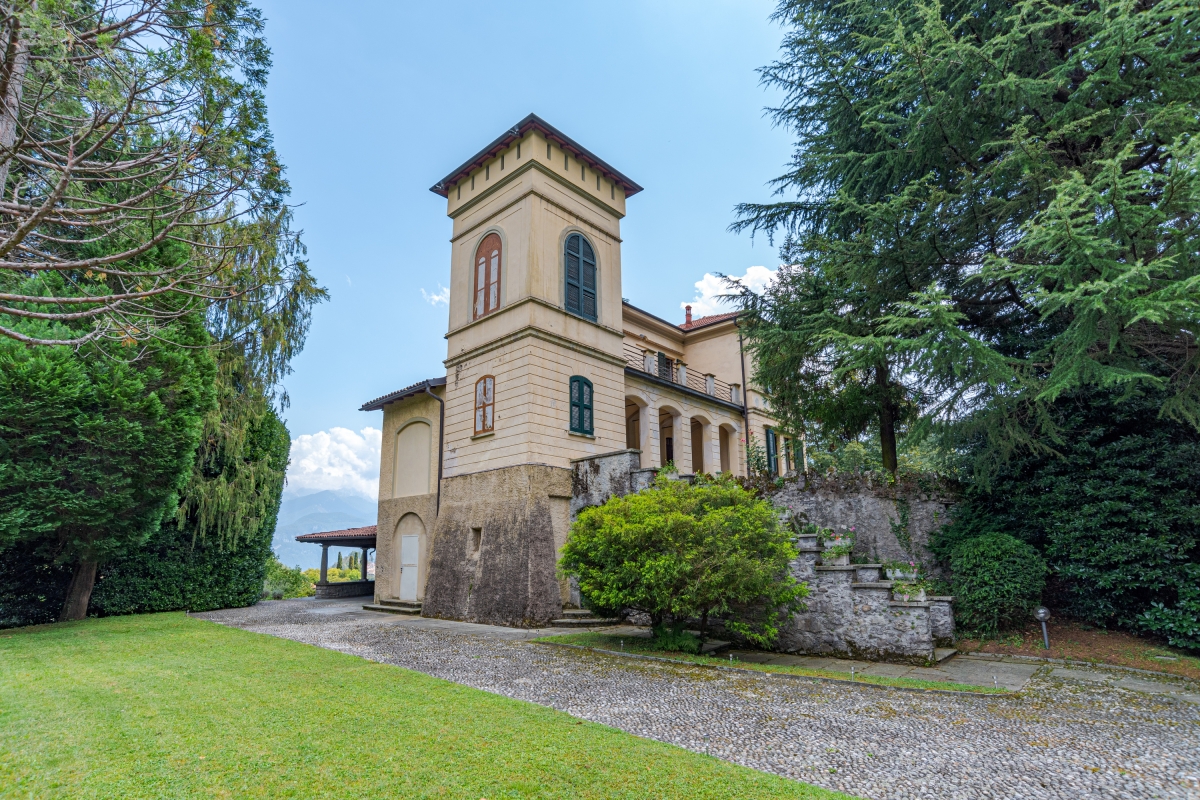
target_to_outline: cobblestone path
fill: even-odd
[[[1087,681],[1035,676],[1020,695],[1000,697],[929,694],[735,673],[603,656],[462,630],[432,628],[381,615],[324,613],[315,601],[286,601],[200,615],[217,622],[308,643],[415,670],[483,690],[560,709],[572,715],[745,765],[873,800],[986,798],[1078,800],[1096,798],[1200,800],[1200,705]]]

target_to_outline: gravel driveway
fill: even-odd
[[[753,675],[602,656],[527,642],[527,632],[486,632],[479,626],[432,623],[367,612],[338,613],[349,606],[303,600],[264,603],[254,607],[197,615],[220,623],[312,644],[408,668],[491,692],[550,706],[582,718],[752,767],[866,798],[1131,798],[1200,798],[1200,706],[1160,695],[1149,695],[1091,681],[1035,676],[1021,694],[1002,698],[927,694]]]

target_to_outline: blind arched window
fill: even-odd
[[[567,311],[593,321],[597,320],[597,274],[595,253],[589,242],[580,233],[573,233],[567,237],[565,245],[565,306]]]
[[[594,434],[593,401],[593,386],[589,380],[581,376],[572,376],[570,380],[569,388],[570,392],[570,431],[590,435]]]
[[[479,434],[494,431],[494,376],[487,375],[477,380],[475,388],[475,416],[474,433]]]
[[[474,294],[473,319],[477,319],[499,308],[502,253],[502,243],[498,234],[490,233],[482,241],[476,251],[474,265]]]

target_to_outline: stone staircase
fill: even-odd
[[[564,609],[562,618],[551,621],[550,626],[555,627],[580,628],[607,627],[619,624],[620,620],[616,618],[598,618],[588,609]]]
[[[364,610],[385,612],[388,613],[412,616],[421,616],[422,604],[420,601],[407,601],[384,599],[375,604],[367,604],[363,606]]]
[[[809,584],[810,594],[805,601],[808,610],[796,615],[782,632],[777,648],[785,652],[850,657],[928,665],[937,664],[953,656],[957,650],[947,646],[953,642],[954,632],[950,597],[926,597],[919,601],[898,598],[893,591],[895,582],[885,578],[881,564],[849,564],[849,556],[828,557],[814,535],[801,535],[795,538],[800,557],[792,565],[793,576]]]

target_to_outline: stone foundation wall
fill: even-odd
[[[569,591],[565,581],[561,585],[556,576],[557,551],[565,542],[569,526],[572,471],[564,468],[526,464],[447,478],[442,481],[441,511],[437,519],[422,616],[521,627],[539,627],[560,616]],[[475,529],[479,530],[479,548],[475,547]]]

